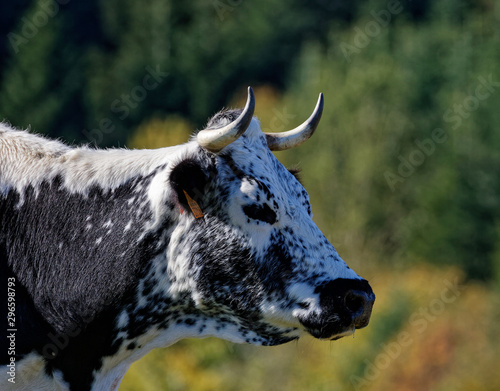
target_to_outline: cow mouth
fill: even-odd
[[[348,315],[347,316],[337,315],[325,320],[318,316],[311,316],[298,319],[302,325],[309,334],[315,338],[322,340],[329,340],[334,341],[346,336],[354,335],[356,329],[360,329],[366,327],[369,322],[369,313],[367,316],[355,318]]]
[[[328,326],[312,326],[306,327],[306,331],[312,336],[317,339],[324,340],[329,340],[334,341],[349,335],[354,335],[356,327],[353,325],[345,327],[340,328],[327,325]]]
[[[315,293],[319,293],[320,297],[320,310],[314,310],[304,313],[299,314],[298,319],[309,334],[318,339],[335,340],[343,337],[347,335],[353,335],[355,330],[363,328],[367,326],[370,319],[375,298],[373,291],[366,280],[357,280],[337,279],[321,285],[316,288]]]
[[[343,337],[352,335],[354,338],[355,330],[356,328],[353,326],[344,332],[333,336],[327,339],[334,341],[343,338]]]

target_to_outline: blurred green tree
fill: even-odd
[[[352,19],[358,4],[319,0],[307,4],[298,0],[290,2],[280,0],[247,2],[241,1],[207,1],[177,2],[170,0],[154,0],[144,3],[123,0],[72,2],[65,0],[33,0],[30,4],[23,2],[1,14],[10,16],[9,22],[0,27],[5,33],[0,44],[1,61],[0,78],[0,115],[21,128],[31,124],[36,130],[73,141],[86,141],[104,146],[124,144],[129,130],[135,127],[145,118],[162,113],[175,113],[188,117],[197,126],[201,126],[209,115],[227,103],[229,97],[242,85],[267,83],[284,88],[292,60],[299,54],[303,43],[312,40],[326,41],[327,26],[334,20]],[[29,81],[34,78],[40,81],[34,86]]]

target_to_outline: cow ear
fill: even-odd
[[[170,183],[177,196],[179,202],[186,210],[191,210],[196,217],[202,217],[201,210],[204,204],[203,200],[205,192],[209,179],[199,162],[190,158],[188,158],[175,165],[170,174]]]

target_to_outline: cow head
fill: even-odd
[[[184,322],[201,334],[213,335],[238,342],[272,345],[298,338],[305,331],[319,339],[337,339],[367,325],[375,297],[368,283],[347,266],[313,221],[308,194],[297,178],[277,160],[271,151],[291,148],[310,138],[318,124],[323,106],[322,94],[313,114],[303,125],[291,131],[278,134],[263,133],[257,120],[253,117],[254,101],[253,92],[249,87],[247,104],[244,110],[223,111],[215,115],[190,143],[191,149],[169,167],[168,180],[173,196],[181,210],[168,246],[168,294],[173,301],[186,303],[182,309]]]

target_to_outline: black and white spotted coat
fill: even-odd
[[[194,139],[183,145],[154,150],[96,150],[88,148],[72,148],[27,132],[15,130],[5,124],[0,125],[0,272],[3,286],[9,276],[16,279],[16,381],[11,390],[109,390],[117,387],[130,364],[154,348],[167,346],[183,338],[213,336],[240,343],[275,345],[296,339],[306,331],[318,338],[336,338],[352,331],[351,317],[335,307],[335,302],[320,298],[320,288],[336,282],[338,286],[350,281],[368,288],[368,284],[349,268],[313,222],[308,196],[302,184],[271,154],[257,120],[253,119],[244,135],[217,154],[206,151]],[[216,128],[233,120],[239,112],[220,112],[208,125]],[[184,191],[199,204],[205,216],[197,219],[189,209]],[[2,337],[0,351],[1,367],[9,361]],[[7,328],[2,319],[1,334]]]

